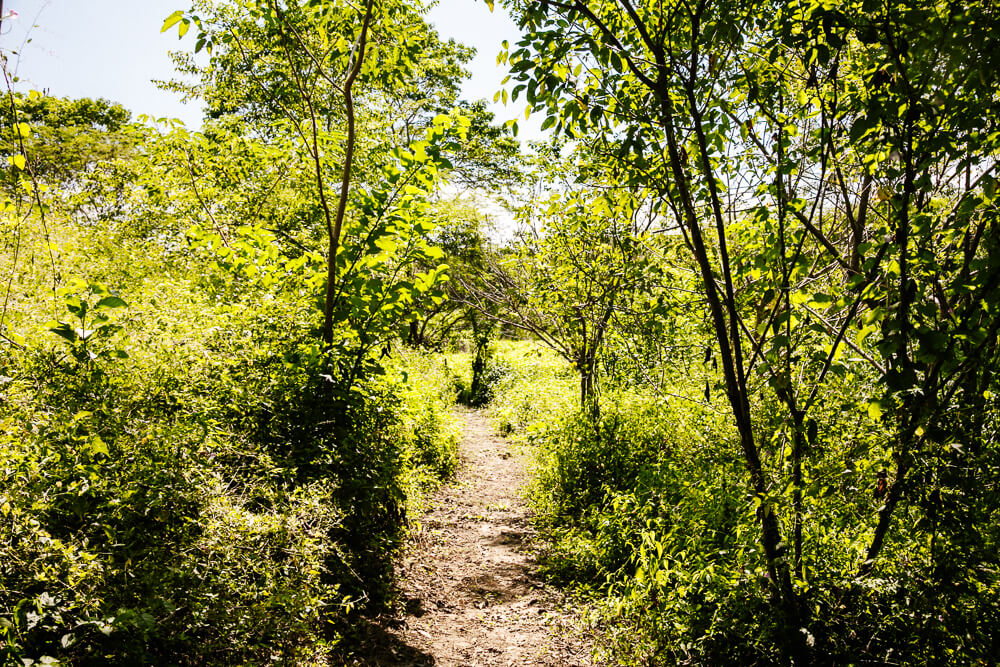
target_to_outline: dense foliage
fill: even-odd
[[[551,139],[519,149],[514,121],[498,127],[484,104],[458,99],[471,49],[437,36],[420,3],[397,0],[199,0],[164,23],[194,47],[174,58],[185,79],[161,85],[206,103],[202,131],[140,118],[109,102],[11,91],[5,102],[0,151],[7,160],[0,232],[0,635],[4,660],[75,664],[330,664],[350,654],[354,619],[393,603],[392,560],[425,488],[454,473],[459,455],[450,404],[489,405],[497,430],[536,452],[531,498],[544,539],[543,571],[592,601],[606,657],[624,664],[992,664],[1000,652],[1000,441],[1000,277],[996,166],[1000,142],[1000,17],[993,2],[925,2],[509,0],[524,37],[501,48],[510,86],[497,96],[542,115]],[[475,196],[504,200],[516,231],[499,232]]]
[[[996,367],[1000,325],[995,238],[996,80],[981,68],[1000,33],[992,3],[642,3],[570,1],[509,3],[525,34],[504,52],[518,96],[556,132],[575,139],[576,182],[606,204],[586,207],[576,233],[585,240],[610,210],[623,224],[644,208],[653,211],[652,234],[612,231],[586,249],[636,241],[643,251],[624,263],[647,279],[625,283],[623,270],[598,281],[604,288],[620,284],[602,351],[606,408],[554,423],[543,448],[553,448],[542,469],[543,506],[554,525],[596,541],[596,565],[582,568],[600,579],[648,640],[635,653],[657,662],[744,663],[949,662],[994,656],[997,577],[996,503]],[[562,187],[564,201],[538,251],[524,244],[526,256],[543,258],[561,245],[560,220],[580,197]],[[572,296],[563,323],[577,319],[590,305],[563,282]],[[682,424],[657,441],[661,422]],[[517,302],[516,315],[531,305],[530,296]],[[639,202],[622,211],[624,194]]]
[[[482,154],[490,144],[512,147],[481,106],[456,104],[457,81],[469,49],[439,40],[417,7],[379,5],[367,44],[373,49],[395,49],[395,33],[425,35],[418,47],[438,50],[434,64],[397,52],[398,71],[389,78],[367,69],[358,80],[358,134],[353,161],[345,159],[338,130],[345,108],[326,81],[362,62],[357,53],[331,59],[319,78],[301,48],[260,59],[252,77],[236,74],[248,45],[326,29],[330,38],[365,48],[347,5],[332,13],[289,4],[258,34],[263,3],[200,3],[202,37],[221,34],[193,92],[208,99],[209,118],[198,134],[170,123],[134,122],[122,107],[98,100],[56,98],[34,92],[9,96],[2,140],[8,178],[0,237],[3,299],[0,314],[0,513],[0,638],[3,664],[327,664],[348,656],[356,614],[380,612],[393,602],[393,558],[426,488],[452,475],[458,462],[452,378],[438,362],[403,348],[400,340],[422,309],[442,303],[446,269],[431,234],[441,217],[431,199],[456,152],[467,177],[501,168],[455,142],[472,128]],[[331,208],[342,208],[333,247]],[[407,104],[406,128],[392,113]]]

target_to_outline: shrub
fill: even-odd
[[[633,391],[613,391],[603,395],[599,418],[569,411],[530,431],[539,467],[531,498],[538,524],[549,543],[541,561],[550,578],[591,592],[606,631],[601,640],[605,653],[628,665],[717,664],[782,664],[781,648],[789,639],[771,618],[769,574],[758,543],[758,503],[748,495],[735,430],[717,415],[714,406],[678,399],[657,400]],[[977,565],[992,539],[992,522],[983,515],[983,524],[963,520],[971,504],[963,497],[944,498],[944,477],[937,478],[941,495],[936,499],[939,523],[930,543],[899,536],[877,579],[856,579],[856,564],[867,542],[851,542],[837,531],[856,513],[871,512],[878,459],[864,460],[850,454],[854,446],[877,452],[883,434],[841,418],[837,441],[813,443],[810,453],[817,476],[810,484],[806,507],[811,517],[824,517],[806,535],[805,572],[828,572],[826,581],[814,574],[797,582],[804,606],[802,632],[821,664],[951,664],[956,660],[989,664],[1000,640],[995,624],[1000,577],[995,568]],[[779,461],[784,449],[778,424],[768,422],[767,403],[756,405],[761,423],[774,431],[761,435],[763,454]],[[843,401],[828,401],[816,414],[833,422],[845,408]],[[935,552],[951,554],[928,569],[923,561]],[[957,456],[946,450],[938,455],[958,471]],[[772,503],[789,502],[790,494],[775,488]],[[981,465],[991,469],[992,454],[983,451]],[[820,557],[826,563],[823,569],[807,565]],[[918,517],[919,507],[905,510]]]
[[[578,379],[568,364],[554,353],[541,345],[530,341],[499,341],[492,361],[497,369],[497,381],[491,384],[493,399],[490,405],[490,414],[495,427],[501,435],[510,436],[523,441],[533,429],[541,427],[554,416],[571,411],[578,401]]]
[[[212,309],[195,294],[158,292],[156,305],[140,293],[126,297],[132,308],[116,307],[114,327],[82,349],[77,339],[29,337],[26,349],[6,347],[0,355],[0,502],[0,653],[2,662],[51,659],[71,664],[325,664],[339,651],[337,639],[359,609],[378,610],[392,598],[392,561],[405,531],[407,513],[427,485],[455,470],[457,435],[449,413],[451,377],[429,358],[410,356],[394,370],[347,387],[337,380],[345,374],[336,357],[310,355],[309,328],[294,308],[279,317],[265,309]],[[103,296],[87,285],[73,293],[93,304]],[[260,331],[284,332],[262,340]]]
[[[451,410],[456,400],[452,376],[447,361],[440,355],[404,349],[395,364],[396,381],[402,398],[401,422],[399,428],[409,471],[406,482],[411,515],[419,513],[422,499],[422,491],[454,475],[458,465],[458,446],[460,435],[460,427]]]

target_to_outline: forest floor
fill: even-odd
[[[418,528],[414,531],[398,569],[405,610],[402,615],[370,628],[368,648],[356,664],[377,666],[591,667],[590,646],[573,607],[561,592],[546,585],[538,576],[529,511],[520,493],[526,480],[525,454],[508,442],[493,435],[484,413],[464,410],[459,415],[465,422],[461,451],[461,462],[456,481],[433,494]]]

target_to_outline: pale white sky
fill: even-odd
[[[136,115],[144,113],[154,117],[181,118],[189,128],[201,127],[201,110],[193,105],[182,105],[176,95],[158,90],[150,80],[172,78],[174,69],[166,53],[172,49],[193,49],[191,35],[179,42],[175,32],[159,33],[164,19],[175,10],[189,7],[187,0],[2,0],[4,13],[15,10],[19,18],[4,21],[0,33],[0,48],[8,57],[8,66],[18,74],[15,90],[47,90],[51,95],[75,97],[104,97],[127,106]],[[540,115],[525,121],[523,102],[505,107],[491,102],[507,71],[497,68],[496,57],[502,40],[517,41],[518,30],[498,3],[492,14],[482,0],[443,0],[430,11],[429,19],[444,37],[451,37],[478,50],[469,68],[473,74],[463,87],[463,97],[470,100],[486,98],[500,121],[519,117],[520,139],[539,138]]]

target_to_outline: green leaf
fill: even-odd
[[[110,454],[107,446],[99,436],[95,435],[89,442],[89,447],[93,455],[101,454],[107,456]]]
[[[983,182],[983,186],[984,194],[987,200],[992,201],[995,197],[997,193],[997,181],[992,177],[986,177]]]
[[[103,298],[95,304],[95,309],[106,308],[121,308],[129,306],[124,300],[116,296],[109,296]]]
[[[52,332],[68,341],[69,343],[74,344],[77,342],[78,338],[77,334],[71,326],[65,323],[59,323],[59,326],[53,327],[49,329]]]
[[[859,141],[872,129],[873,123],[867,116],[861,116],[852,125],[849,135],[852,143]]]
[[[164,22],[161,29],[161,33],[165,32],[178,23],[183,17],[183,11],[177,10],[167,17]]]
[[[384,236],[379,238],[374,242],[377,247],[382,250],[386,252],[393,252],[397,248],[398,244],[392,239]]]
[[[73,295],[65,298],[65,304],[67,309],[72,313],[82,318],[87,314],[88,304],[77,296]]]
[[[617,51],[610,51],[610,63],[614,69],[618,72],[622,72],[624,68],[622,59]]]

